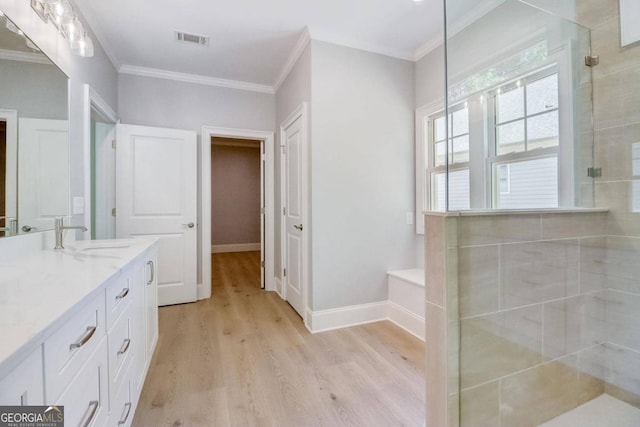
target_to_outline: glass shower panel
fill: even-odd
[[[447,163],[447,179],[432,180],[431,186],[439,186],[434,193],[441,190],[444,184],[446,210],[470,210],[592,207],[594,203],[594,182],[587,172],[593,165],[593,144],[591,70],[585,63],[585,57],[590,55],[590,30],[521,1],[507,0],[490,10],[477,13],[481,8],[476,0],[446,0],[446,65],[448,126],[444,126],[444,117],[438,129],[443,134],[435,149],[439,164]],[[473,182],[461,183],[459,163],[464,163]],[[511,197],[504,197],[505,186],[519,192]],[[501,165],[509,165],[513,173],[498,176],[498,166],[503,172],[508,168]],[[469,200],[461,201],[459,196],[467,191]],[[549,186],[545,191],[536,187]],[[509,200],[518,198],[518,204]],[[533,186],[535,191],[528,191]]]

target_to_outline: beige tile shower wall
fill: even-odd
[[[460,426],[499,425],[496,419],[504,426],[535,426],[604,393],[605,350],[602,346],[605,332],[606,298],[607,213],[581,212],[577,213],[489,215],[458,217],[457,277],[460,323]]]
[[[458,344],[457,275],[457,218],[436,214],[425,214],[425,269],[427,273],[425,278],[426,310],[426,329],[425,333],[426,351],[426,427],[456,426],[458,410],[457,392],[458,388],[458,365],[459,351]]]
[[[593,68],[593,90],[595,141],[595,166],[602,168],[602,177],[596,179],[595,186],[596,206],[610,208],[607,233],[607,260],[602,269],[606,275],[607,302],[606,329],[607,342],[604,346],[604,375],[606,379],[605,388],[608,393],[640,407],[640,301],[640,212],[640,161],[636,161],[634,172],[634,157],[639,157],[633,150],[640,147],[640,42],[625,48],[620,47],[620,20],[618,0],[577,0],[577,21],[592,30],[592,52],[600,57],[600,64]]]

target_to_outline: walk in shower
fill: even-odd
[[[640,425],[640,246],[640,98],[640,45],[620,48],[618,0],[542,1],[496,1],[445,0],[446,22],[445,48],[446,80],[445,110],[424,114],[425,150],[424,196],[429,210],[425,217],[426,266],[427,426],[529,426]]]

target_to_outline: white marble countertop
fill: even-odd
[[[100,291],[109,279],[119,273],[123,268],[156,242],[154,238],[137,238],[124,240],[80,241],[68,244],[63,251],[45,250],[39,251],[13,262],[9,265],[0,261],[0,378],[4,377],[14,367],[27,355],[36,348],[43,339],[67,318]]]

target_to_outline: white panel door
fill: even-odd
[[[304,318],[303,283],[303,231],[302,174],[302,149],[303,139],[301,123],[303,119],[300,117],[284,130],[283,141],[284,147],[284,167],[285,179],[284,190],[285,218],[284,222],[285,230],[285,254],[284,264],[286,271],[284,278],[285,298],[294,309]]]
[[[55,216],[69,216],[69,144],[68,121],[64,120],[52,120],[25,118],[20,118],[18,128],[18,199],[18,206],[19,228],[28,227],[21,231],[27,231],[29,227],[40,229],[53,229]]]
[[[196,271],[197,253],[197,229],[196,225],[197,193],[197,145],[196,132],[128,125],[117,125],[116,172],[116,202],[117,206],[116,225],[117,238],[148,236],[158,237],[158,263],[157,267],[158,295],[158,306],[197,301]]]

